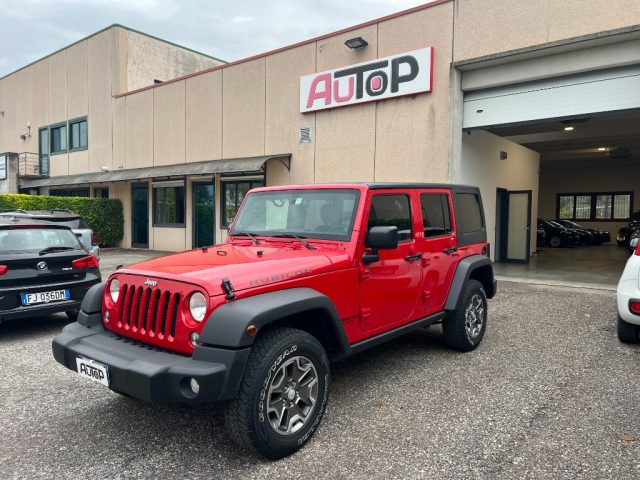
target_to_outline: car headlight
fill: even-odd
[[[190,296],[189,304],[190,312],[193,318],[198,322],[203,322],[206,313],[207,305],[205,296],[201,292],[196,292]]]
[[[110,283],[110,295],[112,300],[117,303],[119,297],[119,293],[120,287],[119,282],[117,279],[113,279]]]

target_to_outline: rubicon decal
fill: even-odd
[[[300,78],[300,109],[302,113],[373,101],[432,91],[433,54],[433,46],[421,49],[342,68],[304,76]]]

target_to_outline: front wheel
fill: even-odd
[[[229,434],[239,446],[247,447],[270,459],[282,458],[300,449],[311,437],[319,425],[326,407],[330,377],[329,363],[325,350],[316,338],[305,332],[291,328],[279,328],[265,333],[256,340],[249,356],[237,396],[225,405],[225,421]]]
[[[459,299],[456,308],[452,314],[444,319],[443,324],[443,331],[446,342],[450,347],[460,351],[469,351],[474,349],[480,344],[485,332],[487,320],[487,300],[485,290],[480,282],[472,279],[467,282]]]
[[[563,244],[563,242],[561,238],[557,236],[555,236],[550,239],[549,243],[552,247],[557,248],[562,246]]]
[[[624,343],[637,343],[640,339],[640,326],[629,323],[625,321],[618,315],[617,332],[619,340]]]

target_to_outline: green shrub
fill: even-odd
[[[124,223],[123,208],[120,200],[82,197],[35,196],[19,194],[0,195],[0,211],[9,209],[38,210],[67,209],[83,217],[87,224],[97,234],[101,247],[112,247],[122,240],[124,229]]]

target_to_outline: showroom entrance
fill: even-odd
[[[615,241],[619,230],[627,225],[640,193],[640,63],[611,68],[596,69],[570,75],[496,85],[516,78],[517,72],[540,75],[542,59],[530,60],[462,72],[463,106],[463,126],[460,180],[480,184],[487,214],[488,231],[493,234],[494,260],[505,263],[496,270],[509,276],[542,281],[591,283],[614,287],[629,253]]]

